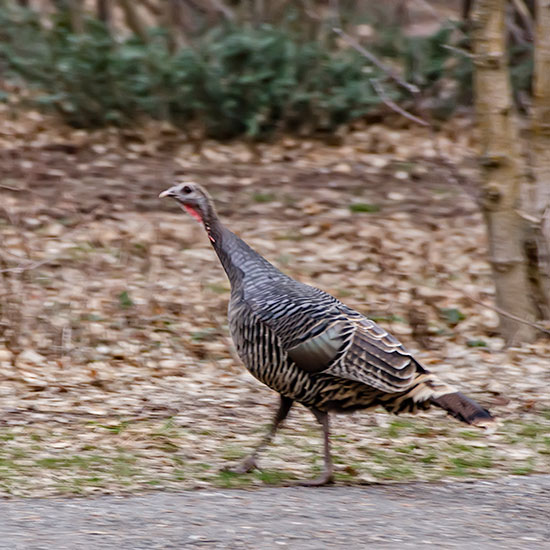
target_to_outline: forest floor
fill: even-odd
[[[456,120],[435,136],[422,129],[390,129],[374,125],[345,136],[338,145],[286,138],[274,145],[204,144],[200,152],[167,129],[152,127],[137,133],[106,132],[86,133],[59,127],[33,112],[22,118],[2,117],[0,130],[0,494],[34,496],[136,492],[153,488],[251,487],[266,483],[278,485],[316,474],[322,465],[320,432],[310,412],[298,407],[260,461],[264,470],[239,477],[221,470],[253,448],[271,419],[277,396],[250,376],[233,355],[227,328],[228,283],[202,228],[170,202],[157,199],[177,170],[206,185],[214,196],[222,220],[274,264],[298,279],[329,291],[397,335],[430,368],[489,408],[500,419],[496,431],[490,435],[463,425],[435,410],[419,416],[394,417],[380,411],[335,417],[332,428],[337,484],[490,477],[550,472],[550,341],[505,350],[496,333],[497,315],[478,301],[493,304],[494,289],[488,264],[483,221],[475,203],[474,136],[467,122]]]

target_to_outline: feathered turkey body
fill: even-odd
[[[270,440],[295,400],[310,409],[324,428],[325,442],[325,471],[321,477],[305,484],[321,484],[331,481],[333,472],[328,436],[328,413],[353,411],[381,406],[391,413],[411,412],[437,405],[462,421],[472,424],[483,424],[492,421],[491,415],[476,403],[445,383],[422,366],[400,342],[377,324],[325,292],[295,280],[284,274],[220,223],[208,193],[196,183],[185,182],[169,188],[161,196],[172,196],[196,218],[202,222],[231,283],[231,294],[228,311],[230,331],[238,354],[252,375],[281,395],[281,404],[271,430],[254,453],[245,459],[237,471],[244,472],[256,467],[256,455]]]

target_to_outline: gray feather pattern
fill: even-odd
[[[211,240],[231,283],[231,295],[228,313],[230,330],[238,354],[252,375],[284,396],[321,411],[348,411],[381,406],[394,413],[429,407],[431,401],[442,406],[451,402],[440,397],[456,391],[426,370],[399,341],[374,322],[321,290],[299,282],[281,272],[220,223],[214,214],[206,226]]]

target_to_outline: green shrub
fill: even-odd
[[[372,85],[372,78],[383,82],[388,97],[397,102],[405,101],[409,94],[353,49],[339,49],[334,40],[313,41],[305,39],[292,18],[277,28],[267,24],[256,26],[219,24],[195,40],[192,45],[171,54],[164,29],[150,29],[147,44],[133,36],[122,40],[114,38],[100,21],[86,18],[84,33],[71,33],[68,15],[62,11],[52,18],[50,27],[43,25],[32,11],[4,7],[10,3],[0,2],[0,53],[0,61],[5,75],[31,88],[31,101],[41,108],[57,112],[72,126],[88,128],[110,125],[127,126],[135,124],[145,117],[169,121],[183,129],[192,124],[203,129],[205,135],[219,139],[245,135],[255,139],[265,138],[278,131],[305,133],[335,130],[338,126],[363,116],[381,105],[382,100]],[[401,66],[404,78],[433,98],[432,109],[442,115],[450,114],[458,103],[471,100],[471,63],[469,57],[444,47],[448,43],[462,48],[468,40],[455,24],[447,24],[430,37],[404,37],[398,28],[382,29],[369,47],[379,56]],[[530,53],[523,51],[514,57],[519,63],[511,73],[518,87],[528,86]]]
[[[152,33],[151,43],[145,44],[134,37],[117,44],[99,21],[87,20],[85,33],[77,35],[70,32],[64,20],[59,18],[49,31],[39,30],[32,41],[19,37],[36,32],[36,20],[20,22],[24,35],[11,34],[0,51],[12,74],[22,78],[37,90],[32,100],[42,107],[56,110],[71,124],[78,127],[96,127],[110,124],[123,125],[134,123],[140,116],[167,119],[180,126],[192,121],[200,121],[207,135],[221,139],[246,134],[254,138],[263,137],[278,129],[317,131],[330,130],[365,113],[380,101],[373,90],[369,78],[376,75],[365,73],[364,58],[352,51],[327,51],[315,43],[301,43],[292,35],[267,25],[256,29],[224,27],[209,33],[195,48],[184,48],[172,55],[168,52],[162,32]]]

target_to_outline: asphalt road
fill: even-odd
[[[12,499],[0,501],[0,549],[12,550],[187,549],[252,549],[257,550],[289,548],[300,550],[383,548],[411,549],[431,547],[439,549],[550,549],[550,475],[525,477],[514,477],[488,482],[478,481],[471,483],[381,485],[360,487],[304,488],[265,488],[257,490],[206,490],[180,493],[160,492],[137,496],[59,499]]]

